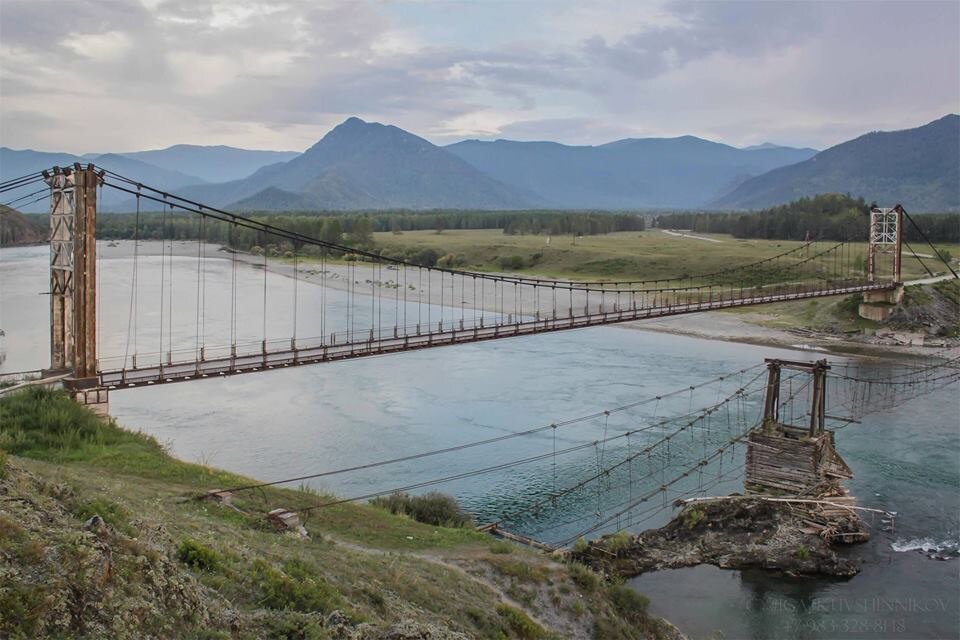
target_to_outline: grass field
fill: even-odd
[[[745,240],[726,235],[702,235],[715,242],[670,235],[660,230],[649,230],[642,232],[621,232],[574,239],[570,236],[506,235],[498,230],[446,230],[375,234],[376,246],[388,252],[412,249],[432,249],[441,255],[454,254],[460,268],[490,271],[507,271],[575,279],[593,278],[610,279],[659,279],[707,273],[739,264],[748,264],[786,251],[803,243],[797,241]],[[924,277],[926,273],[917,259],[904,256],[903,272],[905,278]],[[852,257],[865,256],[866,244],[862,242],[854,247]],[[953,256],[960,256],[960,245],[945,245],[939,248],[949,250]],[[934,271],[945,270],[941,262],[937,268],[934,260],[926,259]],[[825,249],[835,243],[825,242],[816,245]]]

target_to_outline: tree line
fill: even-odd
[[[621,231],[643,231],[646,221],[641,215],[620,213],[520,211],[503,212],[469,211],[432,211],[428,212],[383,212],[327,215],[275,213],[250,215],[255,220],[329,243],[381,253],[374,240],[373,232],[395,232],[427,230],[500,229],[506,234],[595,235]],[[238,250],[276,254],[297,253],[310,256],[319,256],[322,250],[314,245],[288,240],[281,237],[184,212],[153,212],[148,214],[116,213],[98,214],[97,231],[99,239],[112,240],[139,238],[149,240],[171,239],[181,241],[202,239]],[[389,255],[427,266],[435,265],[442,257],[433,249],[411,249]],[[342,255],[341,251],[327,255]]]
[[[877,204],[839,194],[825,194],[812,197],[805,197],[791,203],[751,213],[712,213],[694,212],[666,214],[655,217],[655,226],[662,228],[689,229],[695,232],[731,234],[735,237],[788,240],[804,240],[867,241],[870,210]],[[960,243],[960,214],[911,214],[918,226],[933,242]],[[904,238],[911,243],[923,243],[922,235],[908,220],[903,225]]]

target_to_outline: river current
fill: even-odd
[[[669,453],[642,457],[599,482],[510,520],[510,528],[550,541],[562,541],[596,524],[705,455],[756,420],[761,400],[756,380],[763,357],[812,360],[824,354],[699,339],[644,331],[641,324],[585,329],[245,375],[111,392],[109,408],[120,424],[155,436],[180,458],[221,467],[266,481],[349,467],[500,436],[596,413],[598,417],[481,447],[310,481],[312,487],[349,498],[434,480],[543,455],[540,459],[429,486],[454,495],[482,522],[514,512],[589,477],[682,426],[702,408],[721,402],[742,387],[749,392],[677,436]],[[709,566],[647,574],[630,582],[651,599],[651,610],[671,620],[690,638],[955,638],[960,630],[960,592],[957,554],[960,537],[960,401],[955,387],[943,389],[838,431],[837,447],[856,474],[849,486],[862,505],[898,512],[894,525],[875,520],[872,540],[849,551],[863,559],[863,572],[850,580],[798,579],[760,572],[723,571]],[[132,242],[102,247],[99,275],[100,353],[116,358],[161,349],[161,267],[176,284],[165,348],[188,350],[203,341],[229,342],[230,318],[223,300],[233,285],[229,259],[209,259],[202,275],[205,299],[202,329],[197,318],[197,263],[187,255],[164,259],[144,248],[138,262],[139,299],[131,298]],[[0,373],[42,368],[48,361],[47,247],[25,247],[0,250],[0,326],[6,333]],[[262,311],[263,270],[244,263],[235,271],[241,306],[235,331],[238,341],[289,338],[294,322],[289,304],[293,279],[271,272],[268,313]],[[692,474],[668,499],[694,492],[716,495],[741,490],[742,447],[731,450],[703,474]],[[306,335],[322,335],[318,325],[320,286],[300,281],[296,325]],[[652,501],[610,523],[638,530],[665,523],[672,509]],[[830,355],[830,360],[866,373],[883,371],[884,361],[854,361]],[[327,290],[324,303],[334,316],[347,304],[346,291]],[[658,396],[663,398],[605,416],[601,412]],[[612,441],[643,424],[656,426]],[[128,326],[139,328],[137,341],[128,338]],[[699,386],[721,375],[725,380]]]

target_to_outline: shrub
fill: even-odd
[[[683,517],[683,521],[688,529],[693,529],[704,520],[707,518],[704,511],[695,507],[684,512]]]
[[[284,564],[284,571],[279,571],[259,559],[254,566],[254,574],[260,594],[259,603],[269,609],[328,613],[338,608],[342,602],[339,592],[316,575],[311,567],[304,562],[293,560]]]
[[[421,496],[412,496],[406,493],[398,492],[388,496],[372,499],[371,504],[387,510],[394,514],[404,514],[420,522],[437,526],[454,527],[463,527],[472,526],[473,522],[472,517],[461,508],[453,497],[437,492],[428,493]]]
[[[466,263],[466,258],[464,254],[447,253],[441,257],[436,262],[436,266],[446,268],[452,268],[460,266]]]
[[[180,543],[177,553],[177,558],[182,562],[193,568],[204,571],[212,571],[218,568],[220,564],[220,560],[219,556],[215,551],[204,545],[192,539],[185,539]]]
[[[547,637],[545,630],[538,624],[531,619],[525,612],[505,604],[501,604],[497,606],[496,611],[513,634],[524,640],[534,640]]]
[[[496,541],[490,544],[489,549],[491,553],[496,554],[511,554],[513,550],[513,546],[507,542],[501,541]]]
[[[3,449],[0,449],[0,479],[4,479],[6,472],[6,466],[8,455]]]
[[[859,306],[863,301],[863,297],[861,293],[857,293],[846,297],[837,303],[837,310],[840,314],[848,316],[858,316],[859,312]]]
[[[410,254],[408,260],[414,264],[427,267],[435,266],[440,256],[436,250],[432,249],[422,249]]]
[[[573,546],[574,552],[579,553],[583,553],[588,550],[589,546],[586,540],[582,537],[578,537],[575,542]]]
[[[508,256],[501,257],[498,262],[502,270],[518,270],[523,268],[525,264],[523,257],[516,255]]]
[[[796,548],[795,553],[796,557],[802,560],[807,559],[810,555],[810,549],[804,545],[801,544]]]
[[[542,583],[548,578],[548,573],[543,567],[518,560],[503,558],[492,559],[492,557],[489,561],[496,571],[502,575],[526,582]]]
[[[574,583],[581,587],[584,591],[591,592],[596,590],[601,585],[601,579],[599,575],[587,567],[581,564],[576,563],[569,565],[569,574]]]
[[[624,530],[620,530],[609,536],[605,540],[606,546],[608,550],[614,553],[627,549],[631,543],[630,535]]]
[[[108,524],[115,528],[124,528],[129,514],[123,507],[117,504],[101,498],[99,498],[78,504],[72,509],[75,516],[81,520],[86,520],[94,515],[98,515]]]
[[[649,603],[648,598],[631,588],[624,585],[614,585],[609,587],[608,591],[610,600],[617,612],[624,618],[633,622],[646,622],[647,618],[647,610]]]

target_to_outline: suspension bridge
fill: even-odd
[[[902,207],[873,211],[866,269],[859,265],[850,243],[809,242],[764,259],[718,271],[657,280],[574,281],[479,272],[419,264],[324,240],[186,199],[90,164],[42,171],[0,184],[0,193],[40,188],[16,199],[50,199],[50,365],[42,375],[61,378],[78,400],[94,405],[106,403],[109,390],[186,381],[466,343],[776,302],[862,292],[867,301],[897,302],[902,292],[900,271]],[[129,264],[130,295],[126,336],[121,349],[102,354],[98,348],[101,323],[96,223],[98,194],[107,188],[129,196],[134,215],[134,252]],[[259,292],[238,281],[237,269],[252,266],[263,270]],[[268,318],[283,306],[292,322],[286,331],[268,327]],[[183,225],[184,215],[189,221],[196,250],[186,249],[173,224]],[[159,252],[160,286],[145,284],[144,263],[154,263]],[[192,306],[192,322],[185,323],[174,315],[174,304],[182,317],[184,305]],[[180,271],[188,259],[194,262],[194,275],[184,279]],[[161,233],[148,236],[143,231],[149,219],[154,229],[159,216]]]
[[[659,280],[577,281],[476,272],[415,263],[324,240],[185,199],[90,165],[46,170],[0,184],[0,193],[44,185],[24,196],[50,199],[50,364],[44,380],[62,382],[78,401],[105,406],[109,390],[176,382],[712,310],[860,292],[868,300],[895,302],[902,293],[900,261],[901,228],[907,213],[900,207],[872,211],[866,269],[858,264],[851,244],[808,242],[763,260],[718,271]],[[786,364],[800,369],[781,376],[782,363],[765,363],[621,406],[459,445],[216,491],[221,495],[375,469],[482,447],[499,463],[347,497],[322,499],[304,513],[348,502],[432,487],[530,465],[542,475],[537,490],[481,515],[490,530],[514,530],[561,547],[584,535],[638,525],[670,508],[676,500],[747,479],[749,460],[737,459],[761,426],[772,421],[817,439],[823,436],[827,419],[847,427],[861,416],[960,381],[960,359],[944,356],[926,365],[888,367],[883,377],[859,377],[850,365]],[[116,263],[130,284],[125,337],[111,340],[116,351],[100,354],[102,315],[96,220],[98,193],[109,188],[128,195],[134,210],[133,256]],[[519,458],[493,448],[523,438],[547,445],[543,450]],[[188,240],[174,232],[175,215],[188,216],[196,231]],[[689,394],[689,410],[657,413],[672,398]],[[267,319],[277,307],[288,307],[289,327],[280,329]],[[255,288],[237,271],[253,267],[262,278]],[[160,235],[144,233],[148,216],[160,217]],[[704,388],[713,400],[694,410],[693,397]],[[587,431],[566,438],[578,425]],[[564,464],[577,456],[582,464]]]

